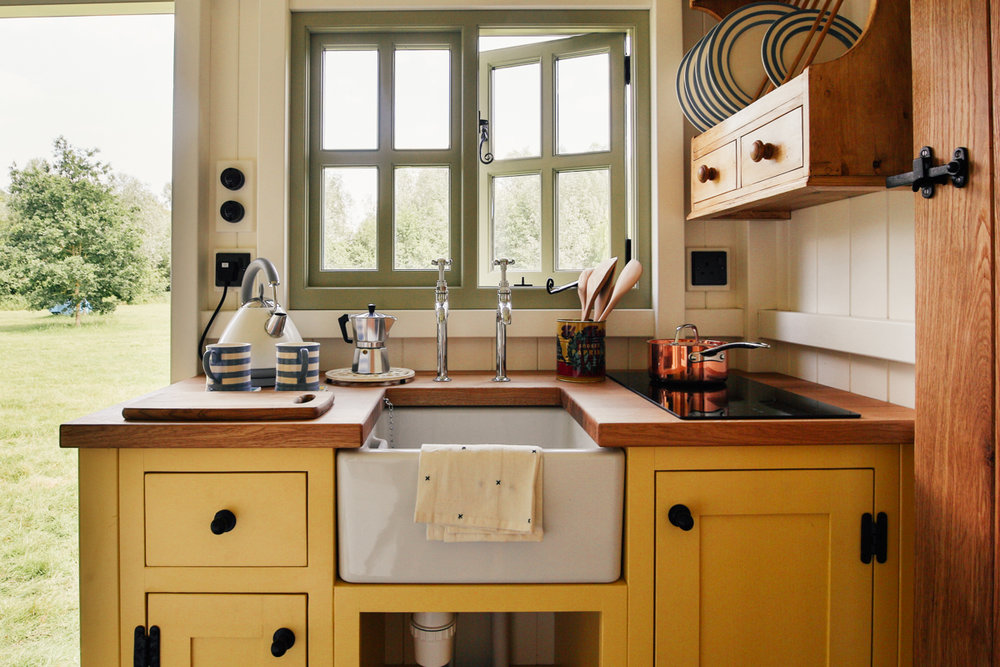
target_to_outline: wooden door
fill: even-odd
[[[655,646],[657,667],[721,666],[784,667],[791,665],[871,665],[873,565],[860,562],[860,524],[862,515],[873,510],[874,472],[867,469],[838,470],[774,470],[663,472],[656,473],[656,617]],[[695,522],[687,531],[669,524],[668,511],[676,503],[688,507]]]
[[[171,667],[247,667],[262,666],[303,667],[307,664],[306,635],[306,595],[231,594],[149,594],[147,598],[147,622],[160,628],[160,664]],[[280,628],[287,628],[294,634],[295,642],[278,661],[271,653],[273,634]]]
[[[914,663],[921,665],[998,665],[994,643],[996,517],[994,460],[997,422],[996,287],[996,249],[994,173],[991,122],[995,109],[998,60],[996,46],[1000,2],[980,0],[911,0],[914,126],[914,156],[922,145],[933,147],[938,163],[947,161],[955,147],[967,147],[971,163],[968,187],[939,186],[930,200],[915,196],[916,306],[915,557]]]

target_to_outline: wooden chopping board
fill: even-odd
[[[328,411],[334,402],[334,393],[326,389],[302,392],[279,392],[269,389],[253,392],[186,390],[176,387],[168,387],[163,390],[144,396],[124,406],[121,413],[126,420],[161,421],[221,421],[304,420],[316,418]]]

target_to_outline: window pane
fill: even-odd
[[[352,168],[324,168],[323,173],[323,222],[322,231],[323,245],[321,263],[321,270],[352,270],[377,268],[377,230],[376,223],[378,170],[373,167]]]
[[[610,218],[610,169],[604,169],[564,172],[557,173],[557,227],[558,251],[557,270],[571,270],[591,267],[610,256],[611,223]]]
[[[378,148],[378,50],[339,50],[325,51],[323,57],[322,120],[322,145],[325,150],[373,150]]]
[[[398,149],[447,149],[450,145],[450,50],[409,49],[395,51],[395,63],[394,84],[395,89],[394,126],[395,135],[394,146]]]
[[[449,257],[450,181],[450,167],[402,167],[394,170],[394,269],[409,269],[434,270],[430,261],[442,257]]]
[[[556,64],[557,92],[557,138],[558,153],[565,154],[605,151],[610,150],[610,90],[609,53],[559,59]]]
[[[493,178],[493,257],[514,259],[516,271],[538,271],[542,270],[541,243],[541,176],[537,174],[497,177]]]
[[[507,159],[521,157],[540,157],[541,99],[540,64],[536,62],[517,66],[495,68],[492,73],[493,115],[490,130],[491,148],[496,159]]]

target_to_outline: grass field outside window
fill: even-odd
[[[79,588],[77,450],[59,449],[58,434],[60,424],[169,384],[169,301],[119,307],[112,316],[86,316],[81,327],[74,327],[73,317],[53,316],[44,311],[0,311],[0,664],[11,667],[66,666],[79,665]]]

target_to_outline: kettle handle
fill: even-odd
[[[350,316],[345,313],[338,318],[338,320],[341,330],[344,341],[348,343],[352,343],[354,342],[348,335],[346,327],[348,321]]]

